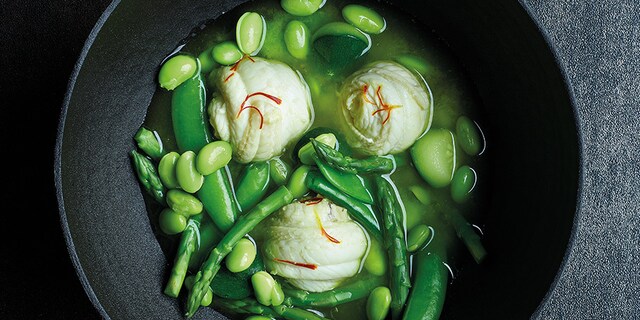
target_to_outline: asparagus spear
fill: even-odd
[[[318,157],[324,162],[334,168],[344,172],[357,174],[358,173],[391,173],[395,168],[393,157],[373,156],[361,159],[357,159],[344,155],[339,151],[323,143],[319,142],[314,139],[310,139]]]
[[[382,210],[383,218],[383,226],[382,231],[384,239],[384,243],[388,253],[390,269],[390,279],[389,288],[391,292],[392,298],[390,306],[393,319],[398,319],[408,296],[409,290],[411,286],[408,259],[406,247],[404,229],[399,216],[402,212],[396,212],[399,207],[399,202],[393,186],[386,178],[378,175],[375,180],[379,205]]]
[[[487,255],[487,253],[482,243],[480,238],[473,228],[461,214],[456,209],[448,208],[442,211],[446,220],[454,229],[457,235],[463,242],[477,263],[481,263]]]
[[[132,157],[134,166],[139,180],[143,188],[158,202],[165,205],[165,198],[166,190],[159,177],[156,169],[151,160],[133,149],[130,153]]]
[[[161,140],[158,135],[155,131],[151,131],[144,127],[140,127],[140,128],[134,137],[134,139],[137,143],[138,147],[154,160],[159,161],[166,153]]]
[[[240,314],[251,314],[260,315],[273,318],[283,318],[287,320],[319,320],[326,319],[312,312],[302,309],[283,305],[268,307],[261,304],[255,300],[250,298],[240,300],[217,298],[213,302],[214,309],[215,308],[221,309],[231,313]]]
[[[240,217],[218,244],[210,253],[206,261],[205,261],[196,275],[193,289],[189,294],[187,302],[187,317],[192,317],[195,313],[200,305],[200,303],[220,267],[223,260],[231,251],[236,244],[241,239],[263,220],[271,214],[293,200],[293,196],[286,187],[281,186],[254,207],[251,211]]]
[[[372,276],[368,276],[357,281],[332,290],[318,293],[314,292],[309,292],[305,290],[287,288],[283,288],[286,298],[286,303],[299,307],[307,308],[308,307],[334,307],[341,304],[367,297],[372,290],[378,286],[382,285],[384,281],[383,277]]]
[[[201,213],[190,218],[186,228],[182,233],[181,238],[176,255],[175,254],[174,264],[167,284],[164,291],[166,295],[176,298],[179,293],[188,270],[190,260],[192,255],[198,248],[200,244],[200,231],[199,229],[203,214]]]

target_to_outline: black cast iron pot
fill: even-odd
[[[571,92],[544,35],[517,0],[476,1],[472,0],[389,1],[415,17],[444,38],[468,73],[480,96],[487,122],[487,137],[492,151],[490,209],[486,216],[485,244],[492,256],[479,267],[469,267],[451,284],[442,318],[449,319],[520,319],[532,317],[547,301],[546,297],[561,267],[570,238],[578,200],[580,150]],[[243,1],[179,0],[143,1],[123,0],[114,2],[107,10],[90,36],[71,81],[60,124],[56,156],[56,178],[61,216],[70,254],[89,297],[103,316],[118,319],[164,319],[181,317],[183,302],[162,295],[162,289],[172,257],[166,257],[153,233],[139,186],[131,169],[127,152],[134,147],[132,137],[141,124],[154,91],[158,65],[193,28],[228,11]],[[202,309],[195,318],[221,318],[212,309]]]

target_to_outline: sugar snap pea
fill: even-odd
[[[411,287],[408,257],[405,240],[405,236],[399,203],[394,187],[391,182],[382,176],[375,177],[375,184],[377,188],[377,199],[383,215],[383,226],[382,231],[384,239],[384,244],[388,252],[389,264],[390,268],[389,287],[392,297],[390,308],[391,308],[393,319],[397,319],[400,315],[408,296],[409,291]]]
[[[162,183],[155,167],[151,160],[135,150],[130,152],[138,179],[144,190],[150,195],[159,203],[164,204],[165,200],[166,189]]]
[[[305,182],[308,188],[321,195],[327,198],[338,205],[347,209],[350,215],[368,231],[369,235],[379,240],[382,240],[379,223],[371,206],[357,200],[343,193],[326,180],[318,171],[310,171],[307,175]]]
[[[206,99],[206,93],[204,84],[201,77],[199,70],[195,75],[182,83],[173,92],[171,106],[171,115],[175,138],[177,145],[181,152],[188,151],[192,151],[197,152],[212,140],[205,109]]]
[[[323,161],[332,167],[341,171],[354,174],[361,173],[372,173],[387,174],[392,172],[396,168],[393,157],[389,156],[373,156],[361,159],[357,159],[344,155],[339,151],[315,140],[311,138],[311,142],[315,150],[318,157]]]
[[[414,258],[414,284],[409,297],[406,308],[403,315],[403,320],[435,320],[439,319],[444,303],[447,285],[448,273],[439,256],[424,249],[416,254]]]
[[[194,286],[187,299],[187,317],[192,317],[198,309],[203,298],[206,293],[206,289],[210,286],[211,282],[219,270],[222,262],[232,249],[235,244],[272,213],[291,202],[293,198],[287,187],[281,186],[259,203],[250,211],[240,217],[214,249],[210,253],[207,259],[202,265],[196,276]]]
[[[248,211],[260,201],[268,191],[270,179],[270,165],[266,162],[254,162],[247,165],[243,170],[238,180],[238,184],[236,187],[236,198],[242,211]]]
[[[202,186],[198,192],[197,195],[202,202],[205,209],[212,221],[216,224],[217,228],[223,232],[228,231],[235,221],[238,214],[239,209],[231,187],[230,179],[225,166],[213,173],[206,176]]]
[[[323,176],[334,186],[344,193],[358,200],[368,204],[373,204],[373,198],[368,190],[362,177],[356,174],[338,171],[325,163],[314,154],[313,158],[317,166],[320,170]]]

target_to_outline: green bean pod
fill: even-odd
[[[247,211],[257,204],[264,196],[268,191],[270,179],[270,165],[266,162],[254,162],[247,165],[243,170],[236,187],[236,198],[242,211]]]
[[[197,71],[194,76],[184,82],[175,89],[172,94],[171,113],[174,132],[177,145],[181,152],[188,151],[192,151],[197,152],[212,140],[208,121],[206,117],[206,95],[205,86],[201,78],[201,73]],[[198,63],[198,71],[200,69]]]
[[[379,240],[382,239],[379,223],[371,206],[365,204],[343,193],[327,181],[321,174],[316,171],[311,171],[307,174],[306,183],[307,187],[317,193],[325,197],[338,205],[347,209],[350,215],[368,231],[371,236]]]
[[[218,170],[211,174],[207,175],[204,179],[203,185],[197,193],[208,215],[220,231],[227,232],[235,222],[239,209],[231,187],[231,184],[225,167]]]
[[[396,168],[393,157],[375,156],[361,159],[357,159],[344,155],[339,151],[315,140],[311,138],[311,142],[315,150],[318,157],[324,162],[336,169],[345,172],[354,174],[361,173],[373,173],[386,174],[390,173]]]
[[[402,223],[401,212],[398,198],[390,181],[380,175],[375,180],[377,188],[377,200],[379,201],[383,216],[383,229],[384,244],[388,252],[390,270],[389,283],[392,299],[390,307],[392,312],[393,319],[397,319],[400,315],[401,311],[405,304],[411,287],[408,256],[406,246],[404,229]]]
[[[414,258],[414,284],[407,303],[402,320],[438,320],[444,304],[447,286],[448,277],[448,273],[439,255],[427,251],[423,249],[416,254]]]
[[[336,170],[322,161],[315,154],[313,157],[317,166],[320,170],[323,176],[333,185],[344,193],[354,198],[367,204],[373,204],[373,198],[365,185],[363,178],[356,174],[343,172]]]

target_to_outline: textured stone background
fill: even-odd
[[[582,188],[574,229],[576,234],[554,288],[549,294],[547,303],[538,311],[537,319],[640,319],[640,59],[640,2],[631,0],[586,1],[582,0],[528,0],[523,2],[546,33],[555,50],[573,90],[582,145]]]

